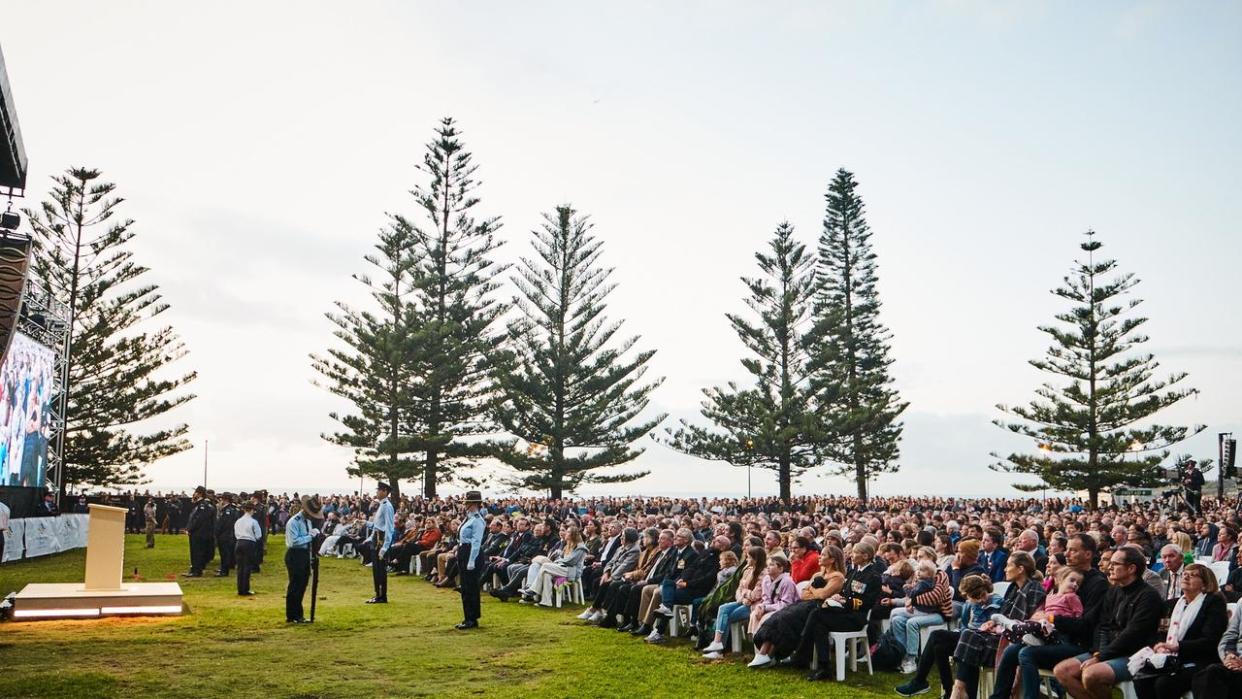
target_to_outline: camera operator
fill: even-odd
[[[1202,488],[1205,483],[1205,479],[1202,473],[1198,470],[1196,461],[1191,460],[1186,462],[1185,468],[1182,474],[1181,483],[1188,505],[1196,516],[1201,514],[1200,504],[1202,496]]]

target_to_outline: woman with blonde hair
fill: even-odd
[[[587,546],[578,527],[567,524],[563,529],[562,539],[564,543],[562,550],[554,553],[552,558],[539,556],[532,560],[532,564],[527,573],[528,590],[523,595],[522,602],[533,602],[537,597],[539,606],[551,607],[557,579],[562,578],[568,583],[579,579],[582,571],[587,551]]]

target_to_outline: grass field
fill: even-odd
[[[460,633],[451,627],[460,620],[459,596],[410,577],[390,577],[389,606],[362,604],[371,593],[370,571],[351,560],[323,559],[316,624],[287,627],[283,612],[284,571],[282,541],[277,536],[262,574],[254,577],[255,598],[237,598],[232,578],[181,579],[189,612],[177,618],[115,618],[91,621],[7,622],[0,626],[0,698],[188,697],[315,698],[504,696],[509,697],[683,697],[698,694],[714,697],[896,697],[891,688],[902,680],[894,674],[849,673],[845,682],[809,683],[789,670],[748,671],[745,657],[708,664],[684,640],[653,647],[632,636],[586,626],[574,618],[580,607],[553,610],[497,601],[485,595],[481,630]],[[29,582],[74,582],[83,579],[84,552],[80,551],[0,566],[0,595],[19,589]],[[185,571],[189,548],[185,537],[160,536],[155,549],[146,550],[140,535],[126,540],[126,568],[153,582]]]

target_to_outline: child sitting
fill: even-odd
[[[914,575],[914,568],[909,560],[901,559],[891,565],[881,576],[882,589],[889,597],[899,598],[903,596],[906,585]]]
[[[719,560],[719,571],[717,577],[717,586],[725,584],[732,576],[737,569],[739,564],[738,556],[731,550],[720,553]]]
[[[915,567],[915,576],[905,588],[905,598],[915,601],[919,596],[932,591],[935,587],[935,581],[937,569],[933,562],[921,559]],[[917,612],[924,614],[937,614],[941,612],[939,605],[935,604],[920,604],[915,602],[913,606]]]
[[[993,616],[993,621],[1004,628],[1006,637],[1012,642],[1020,641],[1029,646],[1037,646],[1056,641],[1052,621],[1058,616],[1073,618],[1081,617],[1084,612],[1083,604],[1076,592],[1083,579],[1082,573],[1067,566],[1057,570],[1055,576],[1056,592],[1047,595],[1043,608],[1033,613],[1029,621],[1014,621],[999,615]]]
[[[991,581],[988,577],[981,575],[969,575],[962,579],[958,589],[966,600],[962,613],[963,627],[976,630],[1000,610],[1003,600],[1002,596],[993,592],[993,586]]]

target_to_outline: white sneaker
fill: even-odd
[[[705,646],[704,652],[707,653],[718,652],[724,650],[724,646],[722,642],[714,641],[706,647]]]
[[[912,674],[917,672],[917,663],[913,658],[907,657],[902,662],[900,670],[902,674]]]
[[[598,623],[606,618],[606,613],[602,609],[593,613],[591,617],[587,618],[589,623]]]
[[[719,660],[724,657],[722,653],[718,651],[714,651],[702,654],[703,659],[710,660]]]
[[[747,666],[753,668],[763,667],[769,665],[772,661],[770,657],[761,653],[757,653],[752,660]]]
[[[672,616],[673,614],[672,610],[667,606],[662,604],[656,609],[655,613],[659,615],[666,616]]]
[[[596,612],[593,612],[590,608],[575,617],[580,620],[589,621],[593,617]]]
[[[653,629],[649,635],[645,637],[645,641],[649,643],[655,643],[662,642],[664,639],[664,635],[660,633],[659,629]]]
[[[1029,646],[1040,646],[1044,645],[1044,641],[1032,634],[1025,634],[1022,638],[1023,644]]]

